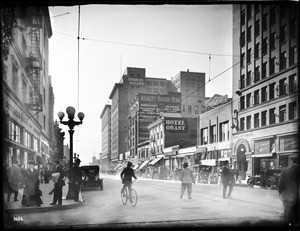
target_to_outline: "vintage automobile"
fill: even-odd
[[[277,169],[278,170],[267,170],[265,174],[264,175],[260,175],[250,176],[247,181],[247,185],[248,187],[252,187],[255,185],[265,187],[268,189],[272,189],[277,187],[278,186],[278,182],[281,170]]]
[[[104,179],[100,178],[99,171],[99,166],[97,165],[85,165],[87,166],[82,166],[80,167],[82,174],[82,186],[83,188],[94,187],[100,188],[100,190],[103,190],[103,180]]]
[[[198,182],[201,183],[210,183],[210,179],[209,179],[212,172],[212,170],[213,166],[203,165],[199,165]]]

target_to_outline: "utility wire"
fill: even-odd
[[[234,56],[239,57],[239,55],[224,54],[220,54],[214,53],[216,54],[210,53],[200,52],[183,50],[177,49],[168,48],[151,46],[135,44],[130,43],[118,42],[104,40],[85,38],[80,38],[78,39],[84,40],[98,42],[108,43],[122,45],[132,46],[145,48],[158,49],[163,50],[180,52],[197,54],[201,55],[220,56],[230,56],[230,57]],[[75,38],[76,37],[62,32],[54,31],[56,33],[61,34],[66,36]]]

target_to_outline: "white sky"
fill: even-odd
[[[68,106],[73,106],[76,110],[76,115],[81,110],[85,115],[83,124],[75,129],[74,138],[74,152],[79,154],[83,164],[87,164],[92,160],[92,156],[98,156],[101,151],[101,121],[100,116],[104,107],[109,101],[109,96],[115,83],[120,81],[122,75],[127,67],[137,67],[146,69],[146,77],[153,77],[170,79],[181,71],[202,72],[206,73],[206,80],[213,79],[206,86],[206,96],[210,97],[216,94],[232,96],[232,69],[214,79],[213,78],[232,66],[232,56],[212,56],[209,63],[209,55],[196,54],[192,52],[231,55],[232,51],[232,5],[106,5],[81,5],[80,10],[80,37],[86,39],[79,42],[79,84],[78,80],[78,6],[70,7],[49,7],[53,34],[50,40],[49,63],[55,100],[54,111],[54,120],[58,120],[57,114],[60,110],[64,112]],[[69,137],[67,125],[59,125],[65,132],[65,144],[69,144]],[[145,46],[164,48],[158,49],[118,44],[123,43]],[[182,50],[190,52],[171,51],[166,49]]]

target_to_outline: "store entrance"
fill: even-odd
[[[240,176],[241,180],[245,180],[246,176],[246,172],[248,168],[248,164],[246,160],[246,154],[245,156],[246,150],[245,146],[244,144],[240,144],[237,149],[237,164],[236,168],[239,172],[239,178]]]

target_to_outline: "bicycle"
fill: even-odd
[[[123,186],[121,190],[121,200],[124,205],[126,205],[126,204],[128,200],[128,198],[130,202],[133,207],[135,207],[137,203],[138,199],[137,193],[135,189],[132,188],[132,186],[135,181],[135,179],[131,184],[131,197],[128,195],[130,195],[129,192],[129,188],[127,185],[126,187],[124,183],[123,182]]]

